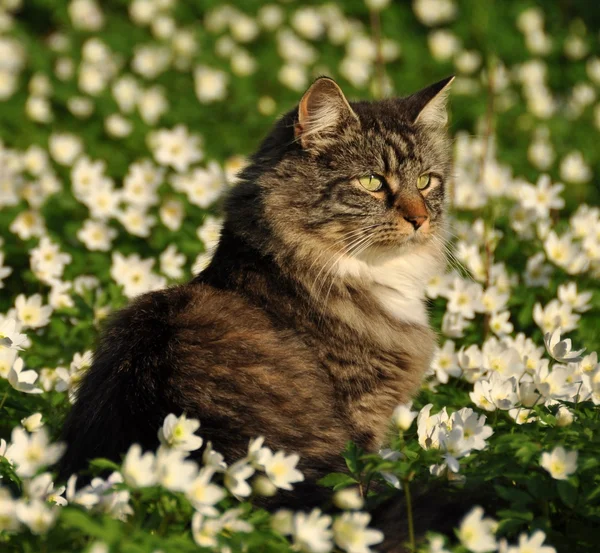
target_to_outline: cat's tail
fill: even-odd
[[[178,295],[165,290],[145,294],[111,317],[103,332],[91,366],[86,372],[76,392],[76,400],[63,428],[62,439],[67,445],[67,450],[59,466],[59,477],[64,480],[74,473],[87,468],[89,460],[100,457],[118,461],[132,443],[136,442],[146,449],[155,448],[157,443],[157,431],[171,406],[168,395],[169,359],[172,332],[169,323],[169,314]]]

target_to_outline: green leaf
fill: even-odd
[[[324,487],[331,487],[335,490],[343,488],[357,483],[356,479],[349,475],[344,473],[331,473],[317,481],[317,484]]]
[[[121,467],[115,462],[105,458],[97,458],[90,461],[89,465],[91,469],[95,472],[100,472],[105,470],[120,471]]]
[[[529,521],[533,520],[533,513],[529,511],[520,511],[508,509],[498,511],[498,515],[503,518],[507,518],[518,519],[524,521]]]
[[[524,505],[526,505],[532,502],[532,498],[530,494],[517,488],[509,488],[504,486],[496,485],[494,488],[499,496],[500,497],[511,503],[518,503]]]
[[[557,482],[557,488],[558,494],[565,505],[571,508],[575,506],[577,500],[578,490],[570,481],[566,480],[562,480]]]
[[[359,474],[361,470],[360,461],[359,463],[360,452],[358,446],[352,442],[348,442],[345,449],[343,453],[343,457],[345,458],[347,466],[349,470],[352,474]]]
[[[106,541],[111,542],[115,541],[122,534],[123,525],[116,520],[105,518],[100,522],[96,515],[89,514],[80,510],[67,507],[61,510],[60,521],[61,525],[70,528],[78,529],[86,535]]]

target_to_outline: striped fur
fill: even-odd
[[[269,447],[299,452],[307,480],[293,492],[280,495],[278,502],[303,507],[322,501],[324,491],[314,485],[318,477],[344,467],[339,454],[348,439],[373,452],[385,442],[388,420],[395,406],[412,398],[433,356],[435,337],[428,325],[423,290],[428,279],[444,265],[445,191],[451,170],[450,147],[444,126],[417,122],[420,113],[445,86],[442,82],[405,99],[348,103],[337,86],[319,84],[320,100],[291,111],[276,124],[227,198],[225,227],[211,265],[189,283],[141,296],[113,318],[104,333],[65,428],[64,439],[70,444],[62,469],[64,476],[83,467],[94,456],[117,458],[135,441],[150,449],[157,446],[156,431],[166,414],[183,412],[202,421],[200,433],[231,461],[244,455],[249,439],[263,434]],[[425,206],[430,219],[417,232],[405,218],[415,202]],[[356,179],[371,172],[382,176],[387,183],[383,191],[369,193]],[[440,178],[423,194],[415,187],[419,174],[431,171]]]

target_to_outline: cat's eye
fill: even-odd
[[[420,176],[419,175],[417,182],[417,188],[420,190],[424,190],[430,185],[431,181],[431,175],[429,174],[424,174]]]
[[[371,174],[370,175],[366,175],[358,179],[359,183],[367,190],[373,192],[378,191],[382,188],[383,184],[383,180],[379,177],[375,175]]]

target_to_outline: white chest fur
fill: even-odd
[[[438,251],[433,247],[422,246],[409,251],[383,260],[375,258],[360,259],[353,257],[348,257],[340,261],[338,265],[338,273],[342,276],[351,276],[360,279],[365,287],[395,319],[405,322],[425,325],[429,322],[425,302],[425,288],[429,280],[441,270],[441,259]]]

